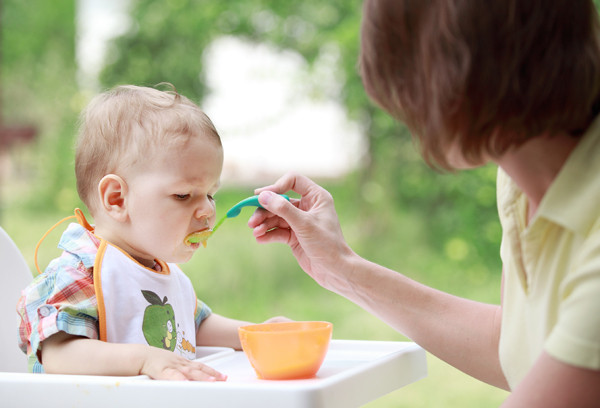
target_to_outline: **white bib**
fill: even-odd
[[[162,272],[144,267],[117,247],[102,239],[95,259],[94,270],[94,283],[98,306],[98,315],[100,330],[100,340],[112,343],[126,343],[145,344],[173,351],[189,359],[195,359],[195,325],[194,318],[197,304],[194,289],[189,279],[176,264],[161,263]]]

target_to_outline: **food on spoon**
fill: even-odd
[[[201,243],[206,249],[207,244],[206,242],[208,238],[209,238],[213,231],[212,229],[206,229],[206,230],[195,232],[190,234],[184,239],[184,243],[188,246],[189,246],[195,243]]]

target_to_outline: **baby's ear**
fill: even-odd
[[[114,174],[108,174],[101,179],[98,185],[98,190],[100,201],[100,210],[120,222],[126,221],[127,217],[126,204],[127,184],[122,178]]]

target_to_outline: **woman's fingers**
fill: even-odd
[[[272,227],[293,228],[301,223],[305,212],[300,210],[293,204],[284,198],[270,191],[264,191],[259,194],[258,199],[262,206],[271,213],[279,217],[278,221],[278,225],[272,225]]]
[[[289,229],[290,227],[288,223],[283,219],[279,217],[275,216],[271,213],[264,209],[257,209],[248,221],[248,226],[254,229],[253,233],[255,237],[263,236],[269,231],[275,228]]]
[[[279,243],[289,244],[292,240],[292,230],[290,229],[277,228],[268,231],[261,235],[255,237],[256,241],[261,244],[278,242]]]
[[[291,190],[303,196],[309,193],[311,189],[316,184],[311,180],[305,176],[294,173],[287,173],[276,181],[274,184],[256,189],[254,194],[259,194],[264,191],[273,191],[277,193],[284,193]]]

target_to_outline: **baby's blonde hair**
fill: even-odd
[[[175,144],[184,143],[191,138],[202,135],[221,146],[220,138],[212,122],[201,109],[187,98],[177,93],[171,84],[173,91],[162,91],[151,88],[128,85],[117,87],[93,98],[81,115],[75,158],[75,170],[77,182],[77,188],[80,198],[93,214],[96,205],[95,194],[99,182],[105,175],[117,172],[125,167],[146,159],[159,149],[163,149]]]

